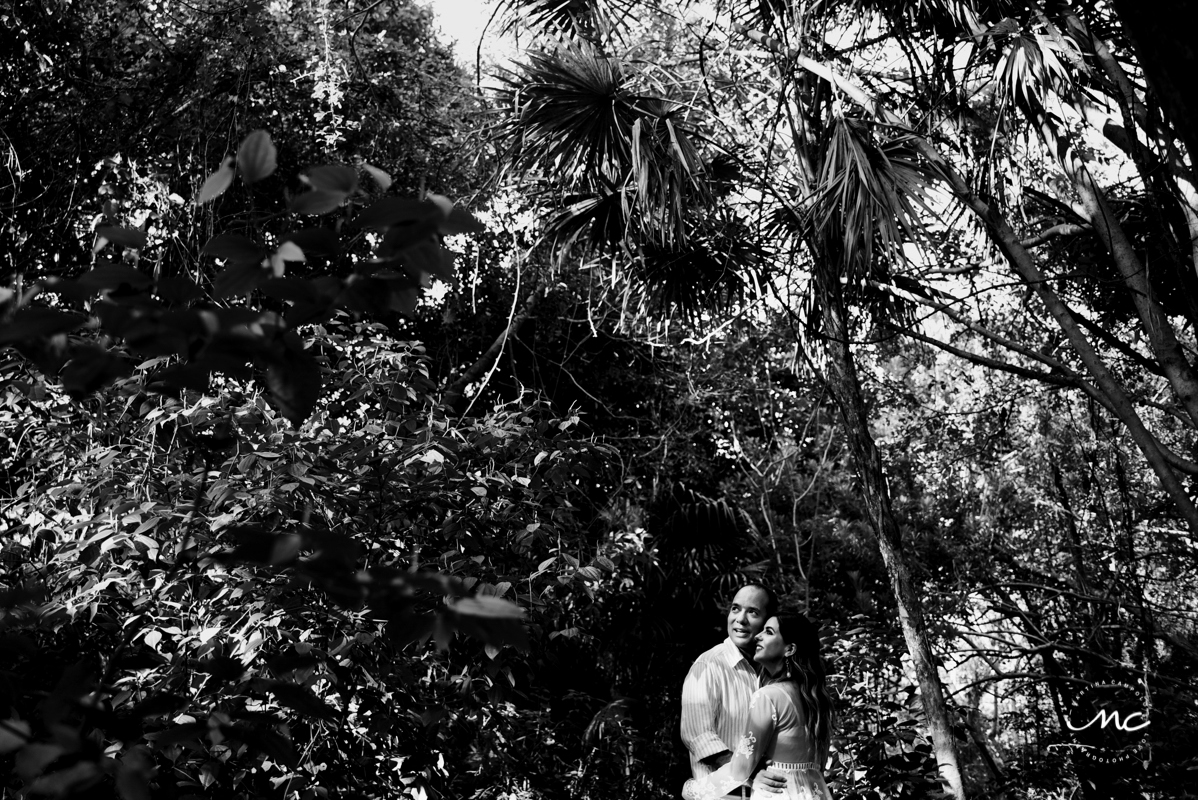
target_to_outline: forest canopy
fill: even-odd
[[[1174,2],[1157,15],[1121,2],[711,2],[600,0],[494,2],[485,36],[519,39],[509,61],[476,64],[441,41],[433,11],[409,0],[16,1],[0,13],[0,209],[0,755],[4,792],[19,797],[221,797],[600,798],[677,796],[689,771],[678,728],[682,680],[695,656],[720,641],[731,595],[756,580],[817,623],[838,719],[824,773],[836,799],[1187,797],[1196,761],[1198,381],[1198,194],[1194,187],[1193,55]],[[1078,734],[1079,722],[1113,706],[1148,723],[1116,734]]]

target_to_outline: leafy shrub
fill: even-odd
[[[553,636],[573,595],[588,597],[618,566],[589,522],[606,491],[605,448],[574,436],[578,418],[557,418],[535,403],[502,408],[475,420],[449,420],[435,401],[420,347],[397,341],[369,317],[411,311],[431,279],[451,279],[452,259],[441,235],[478,229],[472,216],[435,195],[422,200],[365,194],[353,169],[330,164],[307,171],[308,191],[286,199],[286,209],[242,220],[244,233],[218,233],[202,249],[220,268],[213,276],[157,274],[140,255],[148,244],[142,231],[112,224],[97,229],[96,263],[80,276],[9,288],[0,339],[27,357],[0,364],[3,426],[10,432],[0,466],[7,497],[0,577],[0,646],[6,654],[0,685],[0,751],[13,768],[6,786],[38,795],[101,794],[126,798],[189,796],[422,796],[430,790],[455,793],[501,777],[487,757],[537,713],[518,689],[531,671],[529,643]],[[197,200],[211,202],[242,179],[248,190],[276,168],[273,142],[259,130],[204,183]],[[334,214],[332,227],[287,227],[287,220]],[[383,189],[386,175],[368,170]]]
[[[26,426],[3,462],[17,499],[5,511],[3,627],[5,750],[12,755],[17,784],[39,793],[64,794],[115,784],[122,797],[179,796],[218,789],[222,796],[255,796],[281,790],[323,797],[326,789],[376,797],[464,780],[445,766],[473,764],[516,715],[514,688],[529,670],[523,607],[535,637],[554,631],[557,587],[582,593],[616,568],[577,519],[602,471],[603,448],[570,437],[575,421],[553,419],[537,408],[501,409],[477,421],[455,424],[439,416],[426,393],[418,348],[389,342],[372,325],[360,324],[349,334],[330,335],[322,342],[332,387],[309,422],[295,430],[266,402],[266,391],[228,380],[221,396],[153,397],[140,391],[146,369],[81,404],[32,375],[9,375],[2,422],[13,430]]]

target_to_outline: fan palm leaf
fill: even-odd
[[[502,129],[510,145],[506,161],[512,169],[549,179],[560,188],[596,197],[595,204],[580,206],[556,218],[568,228],[598,204],[599,197],[620,196],[624,219],[636,222],[623,228],[635,237],[667,248],[686,244],[689,212],[705,206],[713,196],[696,134],[686,115],[686,108],[666,98],[636,92],[636,75],[617,58],[600,54],[590,44],[578,43],[549,52],[529,54],[526,65],[507,75],[499,99],[509,113]]]
[[[619,27],[619,21],[632,10],[634,2],[613,2],[609,0],[503,0],[498,9],[504,32],[530,28],[539,33],[575,39],[596,40]]]
[[[852,284],[868,277],[876,277],[882,260],[896,261],[903,258],[903,245],[921,240],[918,209],[930,212],[923,200],[926,177],[907,136],[900,135],[880,142],[874,136],[872,126],[861,120],[842,116],[831,125],[819,176],[818,188],[807,203],[804,216],[809,245],[817,249],[827,267],[839,269],[842,277]]]
[[[636,121],[636,95],[631,88],[632,77],[618,59],[601,55],[585,45],[527,54],[527,64],[502,76],[504,83],[498,98],[509,114],[503,130],[510,142],[509,162],[517,169],[553,175],[571,182],[620,181],[630,159],[629,133]]]
[[[661,309],[695,320],[705,312],[726,311],[747,298],[766,276],[769,257],[756,243],[745,226],[729,213],[709,216],[686,243],[672,246],[650,245],[643,247],[633,269],[634,278],[645,285],[653,302]]]
[[[710,197],[706,181],[701,175],[702,161],[689,131],[679,116],[679,109],[666,101],[653,98],[644,100],[637,106],[641,114],[634,124],[631,140],[632,161],[629,176],[636,189],[633,197],[647,224],[644,230],[658,233],[657,239],[667,246],[686,241],[686,217],[690,208],[705,206]]]
[[[592,249],[619,247],[626,239],[628,221],[625,212],[625,202],[622,191],[602,190],[592,193],[567,197],[564,208],[551,217],[546,224],[546,234],[563,246],[560,252],[564,253],[577,242],[584,241]]]
[[[926,186],[932,182],[906,134],[900,134],[879,141],[872,121],[843,117],[832,120],[824,140],[821,159],[816,165],[816,180],[804,196],[799,190],[793,193],[794,200],[773,210],[765,232],[809,251],[815,278],[803,303],[803,312],[812,330],[820,326],[821,310],[832,292],[866,308],[875,319],[904,318],[911,310],[906,303],[878,290],[877,283],[894,283],[893,268],[907,259],[906,245],[926,243],[921,220],[934,215],[925,198]]]

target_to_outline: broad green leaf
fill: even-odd
[[[41,339],[57,334],[75,330],[85,322],[86,318],[80,314],[37,306],[33,306],[18,311],[8,323],[0,327],[0,344],[28,340]]]
[[[268,660],[268,668],[276,675],[280,675],[320,663],[322,659],[312,652],[300,653],[292,647],[280,654]]]
[[[433,624],[433,639],[436,647],[439,652],[447,651],[454,635],[454,629],[451,620],[447,619],[444,615],[439,615],[435,617]]]
[[[60,375],[63,386],[72,397],[79,398],[99,389],[118,378],[126,377],[132,373],[132,364],[99,346],[93,345],[86,345],[76,349],[71,360],[64,366]]]
[[[314,190],[296,196],[290,201],[289,210],[293,213],[315,215],[328,213],[338,208],[346,197],[342,193]]]
[[[188,276],[182,275],[158,279],[154,292],[163,302],[170,304],[184,304],[197,299],[204,294],[198,284]]]
[[[123,327],[123,335],[129,347],[144,357],[175,355],[186,355],[192,340],[198,332],[186,324],[185,320],[177,318],[168,321],[146,317],[134,320],[128,325]],[[183,323],[183,327],[175,327],[179,323]]]
[[[156,375],[156,380],[148,385],[154,390],[166,394],[178,394],[179,389],[188,389],[199,392],[207,392],[210,383],[211,371],[201,363],[195,364],[179,364],[168,367]]]
[[[271,278],[262,283],[259,287],[263,294],[278,299],[291,302],[316,302],[319,298],[319,294],[312,281],[300,278]]]
[[[485,595],[483,596],[467,597],[461,598],[451,605],[453,609],[458,614],[480,617],[522,619],[525,611],[516,604],[498,597]]]
[[[212,237],[201,249],[201,253],[233,263],[258,263],[264,258],[264,249],[248,238],[239,234],[223,233]]]
[[[319,396],[321,381],[319,364],[306,352],[289,347],[270,359],[266,372],[266,381],[271,399],[284,417],[298,427],[311,414]]]
[[[64,797],[81,791],[103,776],[100,766],[95,761],[83,760],[63,769],[40,776],[28,787],[28,792],[34,795],[49,795],[55,797]]]
[[[282,278],[285,271],[285,262],[301,262],[305,260],[305,255],[301,248],[293,242],[287,241],[280,244],[279,249],[270,256],[270,261],[271,271],[275,278]]]
[[[247,184],[256,182],[267,177],[275,171],[277,164],[277,151],[268,132],[264,130],[257,130],[248,135],[240,145],[237,155],[237,165],[243,179]]]
[[[238,296],[243,296],[254,290],[267,276],[267,272],[257,262],[237,262],[230,265],[216,277],[213,288],[215,297],[221,299]]]
[[[276,731],[268,729],[253,729],[240,727],[234,730],[234,734],[243,741],[251,748],[268,756],[273,760],[294,769],[298,764],[299,759],[290,741]]]
[[[527,631],[523,620],[524,610],[512,602],[493,596],[462,597],[451,604],[446,615],[438,617],[440,631],[435,630],[441,647],[441,639],[447,639],[453,628],[481,641],[499,646],[509,644],[524,651],[528,645]]]
[[[421,285],[429,285],[426,276],[430,275],[447,283],[451,283],[453,279],[453,255],[433,239],[425,239],[401,252],[398,258],[410,278]]]
[[[64,752],[62,745],[43,743],[33,743],[25,746],[16,754],[14,761],[15,772],[27,781],[40,774],[44,769]]]
[[[602,574],[600,570],[593,566],[585,566],[578,569],[576,574],[580,577],[586,580],[598,580],[602,579]]]
[[[106,262],[74,280],[64,280],[52,279],[47,281],[46,289],[75,302],[87,302],[103,291],[116,290],[134,294],[149,287],[153,281],[151,276],[128,264],[117,262]]]
[[[146,232],[137,229],[125,227],[98,227],[96,231],[97,237],[122,247],[137,249],[144,248],[146,241]],[[102,248],[97,241],[97,250]]]
[[[150,740],[160,747],[196,741],[210,729],[207,721],[186,721],[172,726],[162,731],[145,734],[146,739]],[[192,719],[181,715],[176,720],[183,718]]]
[[[262,688],[274,695],[276,702],[303,715],[319,719],[330,720],[336,719],[337,714],[336,710],[326,704],[312,692],[304,687],[283,680],[265,680],[260,682],[255,680],[255,688]]]
[[[196,205],[201,205],[210,201],[221,195],[228,189],[232,182],[235,174],[233,166],[234,161],[233,157],[227,157],[219,168],[206,179],[195,199]]]
[[[437,208],[440,217],[440,221],[446,219],[453,207],[453,201],[445,196],[431,192],[427,192],[425,196],[428,202]]]
[[[23,720],[15,719],[10,719],[0,723],[0,754],[6,753],[24,746],[30,739],[31,729],[29,723]]]
[[[316,190],[337,194],[341,194],[343,198],[353,193],[358,188],[358,177],[356,171],[349,167],[338,165],[324,165],[311,168],[306,175],[307,182]]]
[[[376,201],[364,209],[354,218],[353,223],[356,227],[381,230],[400,224],[439,219],[440,210],[430,202],[408,198],[386,197]]]
[[[199,662],[195,666],[196,671],[210,675],[219,681],[228,683],[239,681],[244,677],[247,667],[238,658],[230,656],[216,656]],[[202,631],[200,638],[201,642],[209,641],[218,633],[223,632],[223,628],[219,626],[213,626]]]
[[[285,534],[276,537],[270,555],[268,564],[277,565],[289,564],[298,557],[302,544],[302,538],[294,534]]]
[[[365,162],[362,167],[372,178],[384,193],[392,184],[392,178],[388,173],[379,168]]]
[[[286,261],[301,262],[307,259],[302,248],[293,241],[283,241],[274,255],[280,259]]]
[[[340,301],[346,309],[357,312],[368,313],[381,313],[390,309],[392,301],[392,288],[388,281],[373,277],[368,277],[360,275],[352,275],[346,284]]]
[[[386,260],[394,258],[401,252],[422,242],[438,245],[435,238],[436,226],[434,218],[430,216],[417,222],[397,224],[387,229],[385,234],[377,249],[378,258]]]
[[[118,794],[122,800],[149,800],[152,796],[150,788],[150,780],[154,773],[154,765],[144,746],[138,746],[125,753],[118,763],[115,782]]]
[[[393,288],[390,293],[390,308],[409,317],[413,316],[419,300],[419,290],[414,287],[400,287],[398,288]]]
[[[132,266],[124,263],[115,262],[100,265],[76,279],[77,286],[95,293],[108,290],[117,290],[125,287],[136,290],[148,288],[152,284],[153,280],[151,276]]]
[[[439,231],[445,235],[450,235],[470,233],[480,233],[486,231],[486,226],[469,212],[459,206],[453,206],[446,218],[439,226]]]
[[[333,257],[339,254],[341,247],[340,239],[334,231],[323,227],[301,229],[284,234],[280,238],[281,242],[293,242],[300,247],[307,257]]]

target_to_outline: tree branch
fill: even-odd
[[[1091,226],[1068,223],[1061,223],[1020,241],[1020,245],[1026,249],[1030,249],[1041,245],[1057,237],[1072,236],[1092,232]]]
[[[1148,372],[1163,378],[1164,373],[1159,364],[1145,357],[1131,348],[1127,342],[1117,337],[1109,331],[1078,312],[1071,307],[1070,312],[1081,325],[1106,344],[1115,349],[1131,360],[1138,366]]]
[[[503,331],[479,358],[451,383],[447,386],[442,397],[442,403],[451,408],[455,407],[461,400],[466,388],[485,374],[491,365],[497,362],[508,339],[516,335],[521,327],[535,311],[542,296],[534,292],[520,311],[514,315]]]
[[[1039,371],[980,355],[963,349],[911,329],[891,324],[895,329],[912,338],[930,345],[968,361],[992,369],[1009,373],[1021,377],[1065,388],[1079,389],[1081,381],[1076,375],[1072,376]]]

